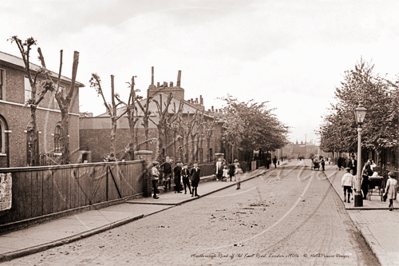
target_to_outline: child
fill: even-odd
[[[153,197],[154,199],[158,199],[159,197],[158,198],[156,194],[158,191],[158,187],[159,171],[157,167],[158,163],[159,162],[155,161],[153,163],[153,167],[151,169],[151,177],[154,193]]]
[[[191,175],[192,183],[191,181],[192,189],[192,197],[197,196],[195,197],[200,197],[197,192],[198,184],[200,180],[200,168],[198,168],[198,164],[195,162],[194,161],[194,166],[192,170],[191,171]]]
[[[352,188],[354,185],[353,174],[353,170],[351,170],[348,166],[346,169],[347,173],[343,175],[341,182],[341,185],[343,189],[344,193],[344,202],[346,202],[346,195],[348,195],[347,199],[349,204],[350,202],[350,195],[352,192]]]
[[[226,181],[227,181],[227,180],[229,177],[229,170],[226,164],[223,169],[223,180]]]
[[[241,169],[239,164],[237,164],[236,167],[235,174],[237,183],[237,187],[236,190],[239,190],[240,188],[241,173],[242,175],[243,173],[242,169]]]

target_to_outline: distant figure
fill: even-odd
[[[181,172],[182,179],[185,192],[185,194],[187,194],[187,190],[185,189],[188,187],[190,195],[192,193],[190,185],[189,176],[190,175],[189,171],[187,167],[187,164],[184,164]]]
[[[235,165],[230,161],[228,168],[229,166],[229,172],[230,182],[231,182],[235,172]]]
[[[341,170],[342,162],[342,157],[339,157],[337,161],[337,165],[339,169],[339,172]]]
[[[343,189],[344,193],[344,202],[346,202],[346,195],[348,195],[348,203],[350,203],[350,196],[352,192],[352,188],[354,184],[353,181],[353,170],[349,169],[351,168],[346,168],[347,173],[344,174],[341,181],[341,185]]]
[[[271,161],[270,163],[270,159],[269,156],[266,160],[266,168],[269,169],[270,165]]]
[[[181,190],[181,181],[180,183],[181,177],[182,166],[181,162],[179,162],[176,165],[175,169],[174,167],[174,177],[175,189],[175,193],[182,193]]]
[[[153,197],[154,199],[158,199],[159,197],[156,196],[156,193],[159,193],[158,189],[158,185],[159,175],[160,174],[158,168],[157,169],[158,162],[156,161],[154,161],[151,170],[151,177],[154,193]]]
[[[241,175],[243,174],[242,168],[241,170],[239,163],[238,165],[237,163],[236,167],[235,174],[237,185],[236,191],[237,190],[241,189],[240,188]]]
[[[273,163],[276,169],[277,166],[277,159],[275,155],[273,159]]]
[[[193,198],[195,194],[196,197],[200,197],[197,192],[198,185],[200,180],[200,168],[199,170],[198,165],[195,161],[193,169],[191,170],[192,188],[192,196]]]
[[[389,210],[392,211],[394,207],[393,206],[393,200],[396,199],[398,188],[398,183],[396,179],[395,180],[395,175],[393,172],[389,172],[388,174],[389,178],[386,185],[386,189],[385,190],[387,194],[387,198],[389,201]]]
[[[223,171],[222,160],[220,157],[216,163],[216,173],[217,181],[218,181],[222,179]]]
[[[368,161],[367,161],[364,166],[362,172],[362,180],[361,189],[363,192],[363,199],[367,199],[368,188],[369,184],[369,175],[370,177],[373,173],[370,166],[370,162]]]
[[[223,181],[227,181],[229,177],[229,169],[227,165],[224,165],[223,172]]]
[[[357,160],[355,160],[355,156],[352,156],[352,157],[351,161],[350,159],[348,165],[346,166],[353,170],[355,176],[357,173]]]
[[[171,161],[169,157],[167,155],[165,162],[159,167],[163,167],[163,174],[164,174],[163,178],[163,182],[165,187],[165,192],[168,188],[171,189],[171,178],[172,172]]]
[[[322,171],[325,171],[325,161],[323,157],[322,156],[320,162],[322,167]]]

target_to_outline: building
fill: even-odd
[[[30,108],[25,104],[31,95],[31,89],[29,81],[27,77],[22,58],[17,57],[6,53],[0,52],[0,154],[0,167],[20,167],[27,166],[28,158],[28,145],[31,145],[26,134],[30,118]],[[59,152],[61,145],[59,138],[60,131],[61,113],[54,96],[54,92],[48,92],[36,110],[37,126],[39,130],[39,151],[42,158],[49,157],[60,156]],[[84,86],[82,83],[76,82],[74,97],[71,102],[69,129],[70,139],[70,149],[72,156],[72,160],[79,149],[79,88]],[[61,86],[68,89],[71,83],[71,79],[61,75]],[[39,68],[39,66],[32,63],[29,65],[34,75]],[[52,71],[51,75],[56,78],[58,75]]]
[[[204,134],[195,137],[194,142],[189,137],[189,143],[187,147],[186,143],[187,139],[180,133],[170,129],[166,132],[165,139],[162,139],[165,147],[160,151],[162,159],[168,156],[176,160],[206,162],[213,161],[215,153],[219,153],[223,151],[223,145],[221,137],[222,127],[222,123],[216,123],[211,137]],[[183,101],[183,121],[190,121],[196,112],[203,113],[203,121],[213,121],[218,112],[212,112],[212,110],[205,111],[202,95],[200,98],[187,100],[184,99],[184,90],[181,86],[181,71],[179,71],[176,86],[171,81],[169,84],[166,82],[154,84],[154,71],[152,68],[152,79],[147,92],[150,97],[164,107],[168,97],[171,93],[173,97],[168,109],[169,114],[172,115],[179,107],[180,101]],[[110,140],[111,126],[111,122],[108,112],[95,117],[85,116],[80,118],[80,145],[83,150],[91,151],[93,162],[103,161],[104,157],[109,154],[111,142]],[[138,108],[138,121],[135,127],[135,142],[136,150],[147,149],[152,150],[155,154],[157,150],[157,143],[158,131],[156,125],[159,121],[157,105],[154,101],[150,101],[149,107],[151,114],[149,124],[149,137],[147,142],[144,133],[143,118],[144,114],[140,108]],[[130,141],[130,130],[128,122],[127,115],[118,120],[116,135],[116,152],[115,156],[119,161],[124,157]],[[126,110],[125,107],[117,108],[117,112],[120,116]],[[190,154],[194,154],[194,159],[185,157],[187,148]],[[146,104],[146,98],[140,101],[143,106]]]
[[[286,157],[287,158],[297,158],[302,157],[306,159],[311,157],[312,156],[316,155],[320,155],[319,148],[318,146],[312,143],[306,142],[305,144],[302,140],[300,143],[297,140],[296,143],[290,143],[285,146],[282,150],[282,156]]]

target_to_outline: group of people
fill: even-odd
[[[220,157],[216,163],[216,180],[219,181],[228,181],[232,182],[234,178],[236,183],[237,181],[237,190],[240,189],[240,176],[243,172],[237,159],[235,159],[233,163],[231,161],[227,164],[225,159],[223,159],[223,161]]]
[[[357,161],[352,156],[352,160],[349,161],[348,167],[345,168],[347,172],[343,176],[341,181],[341,185],[343,189],[344,193],[344,202],[350,203],[351,196],[352,190],[356,192],[355,186],[358,180],[358,176],[356,174],[356,167]],[[378,176],[378,172],[373,172],[373,168],[376,166],[372,160],[368,160],[365,164],[360,175],[361,189],[363,199],[367,201],[367,197],[369,186],[369,178],[372,176]],[[391,212],[393,209],[393,200],[396,199],[398,184],[395,178],[395,173],[389,171],[388,176],[389,178],[386,183],[385,190],[385,195],[389,201],[389,206]]]
[[[175,186],[175,193],[182,193],[183,187],[186,195],[187,193],[187,187],[189,192],[193,196],[200,197],[197,190],[200,179],[200,168],[198,167],[198,163],[195,162],[190,170],[188,169],[188,165],[178,161],[173,169],[173,179]],[[164,163],[160,165],[157,161],[154,161],[150,172],[154,194],[153,193],[153,198],[158,199],[157,193],[159,193],[158,187],[159,181],[164,185],[165,191],[171,189],[172,171],[172,160],[167,156]],[[163,178],[160,180],[160,168],[163,168]]]
[[[321,165],[322,169],[322,171],[325,171],[325,159],[323,157],[322,155],[319,160],[317,157],[311,158],[312,164],[313,168],[317,168],[315,166],[319,164]]]
[[[172,170],[172,160],[167,156],[164,163],[160,164],[156,161],[153,162],[150,173],[153,187],[153,198],[158,199],[157,193],[159,194],[158,186],[159,184],[163,185],[165,190],[171,190],[171,182],[174,181],[175,187],[175,193],[182,193],[184,188],[184,194],[187,194],[187,188],[192,197],[201,197],[198,194],[198,185],[200,181],[200,175],[201,171],[196,161],[189,170],[189,164],[178,162]],[[228,180],[237,182],[237,189],[240,189],[240,176],[243,172],[237,159],[234,162],[227,165],[225,160],[219,159],[216,163],[216,176],[217,180],[226,181]],[[163,174],[161,179],[160,171],[161,167]]]

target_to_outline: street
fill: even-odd
[[[277,169],[272,168],[265,174],[241,184],[241,190],[236,190],[235,186],[155,214],[100,234],[69,244],[7,262],[3,265],[379,265],[378,261],[348,215],[342,202],[322,171],[311,171],[309,165],[302,161],[294,161]],[[201,194],[201,183],[197,192]]]

